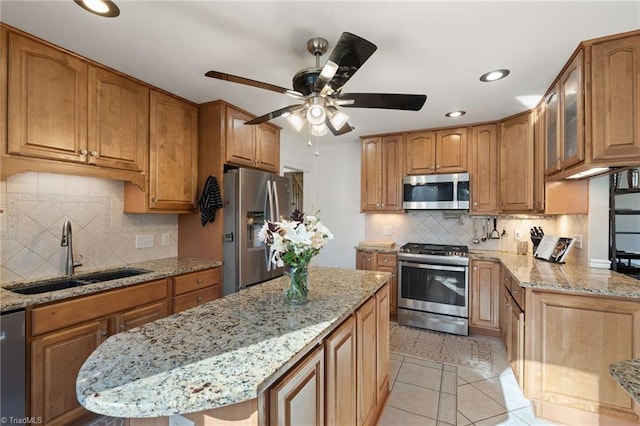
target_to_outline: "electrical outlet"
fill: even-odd
[[[169,418],[169,426],[195,426],[195,422],[180,415],[171,415]]]
[[[135,238],[135,247],[136,249],[145,248],[150,248],[154,247],[154,238],[153,234],[147,234],[143,235],[136,235]]]
[[[582,241],[582,235],[575,235],[574,238],[574,246],[579,249],[581,249],[583,248]]]
[[[382,234],[386,236],[388,236],[392,234],[392,231],[390,226],[383,226]]]
[[[162,233],[162,245],[165,246],[170,244],[170,234],[168,233]]]

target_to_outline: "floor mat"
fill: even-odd
[[[390,326],[390,351],[406,355],[427,359],[442,363],[488,370],[492,369],[491,356],[491,349],[488,343],[466,336],[459,336],[405,326],[392,322]]]

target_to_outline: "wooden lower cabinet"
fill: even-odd
[[[76,378],[80,369],[84,362],[89,356],[108,336],[108,319],[102,319],[46,334],[31,341],[31,368],[30,415],[34,417],[41,417],[44,424],[49,425],[66,425],[86,414],[86,410],[79,405],[76,396]]]
[[[618,424],[622,421],[633,423],[639,422],[640,408],[607,372],[611,363],[640,357],[640,302],[624,299],[535,291],[527,291],[526,308],[527,315],[525,356],[526,360],[526,396],[535,402],[536,415],[554,421],[572,424]]]
[[[327,425],[356,426],[356,397],[357,393],[356,384],[356,326],[354,317],[350,317],[325,340],[326,396],[326,411],[325,416]]]
[[[80,369],[85,361],[97,347],[109,336],[167,316],[169,312],[169,296],[167,280],[164,279],[76,298],[33,308],[29,312],[28,330],[29,366],[29,381],[30,385],[28,411],[29,417],[41,417],[44,425],[64,425],[75,424],[82,419],[96,416],[79,405],[76,395],[76,378]]]
[[[388,252],[380,252],[364,250],[356,250],[356,269],[363,270],[386,272],[393,274],[389,282],[389,308],[390,314],[397,315],[397,254]]]
[[[389,326],[390,287],[386,285],[377,292],[375,297],[376,305],[376,345],[377,349],[376,368],[377,390],[376,394],[378,406],[383,405],[389,390],[390,347],[390,324]]]
[[[470,329],[475,333],[497,336],[500,334],[499,321],[499,315],[500,285],[501,287],[500,276],[501,268],[500,263],[490,261],[472,260],[471,264],[470,301]]]
[[[291,371],[284,376],[279,383],[270,389],[270,425],[285,426],[310,425],[324,426],[324,347],[320,346],[310,354]]]
[[[173,278],[173,292],[172,313],[176,313],[208,302],[216,299],[222,297],[222,285],[220,273],[222,269],[219,267],[209,269],[190,273],[178,276]]]
[[[269,421],[271,425],[332,425],[349,426],[374,425],[377,421],[389,392],[389,286],[385,285],[337,328],[315,349],[268,390]]]
[[[357,360],[357,387],[358,391],[357,408],[357,425],[371,424],[372,420],[375,415],[375,409],[377,401],[377,384],[376,375],[377,371],[376,358],[376,329],[377,325],[376,314],[376,306],[375,299],[370,299],[356,312]]]

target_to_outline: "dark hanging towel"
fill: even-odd
[[[201,213],[201,220],[202,226],[205,226],[207,222],[213,222],[215,219],[216,210],[223,207],[223,204],[217,179],[213,176],[209,176],[204,186],[202,194],[199,200],[199,206]]]

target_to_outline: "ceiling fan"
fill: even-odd
[[[322,69],[319,64],[320,57],[328,51],[328,41],[320,37],[311,38],[307,43],[307,49],[316,59],[315,67],[302,69],[293,76],[293,90],[275,85],[216,71],[208,71],[205,76],[269,90],[287,95],[303,102],[284,107],[246,122],[250,125],[262,123],[281,116],[286,117],[289,123],[299,132],[308,120],[311,133],[317,136],[325,135],[328,129],[335,135],[341,135],[354,129],[348,122],[348,116],[337,107],[374,108],[419,111],[426,101],[426,95],[378,93],[342,93],[342,89],[345,84],[377,49],[376,45],[354,34],[344,32]]]

